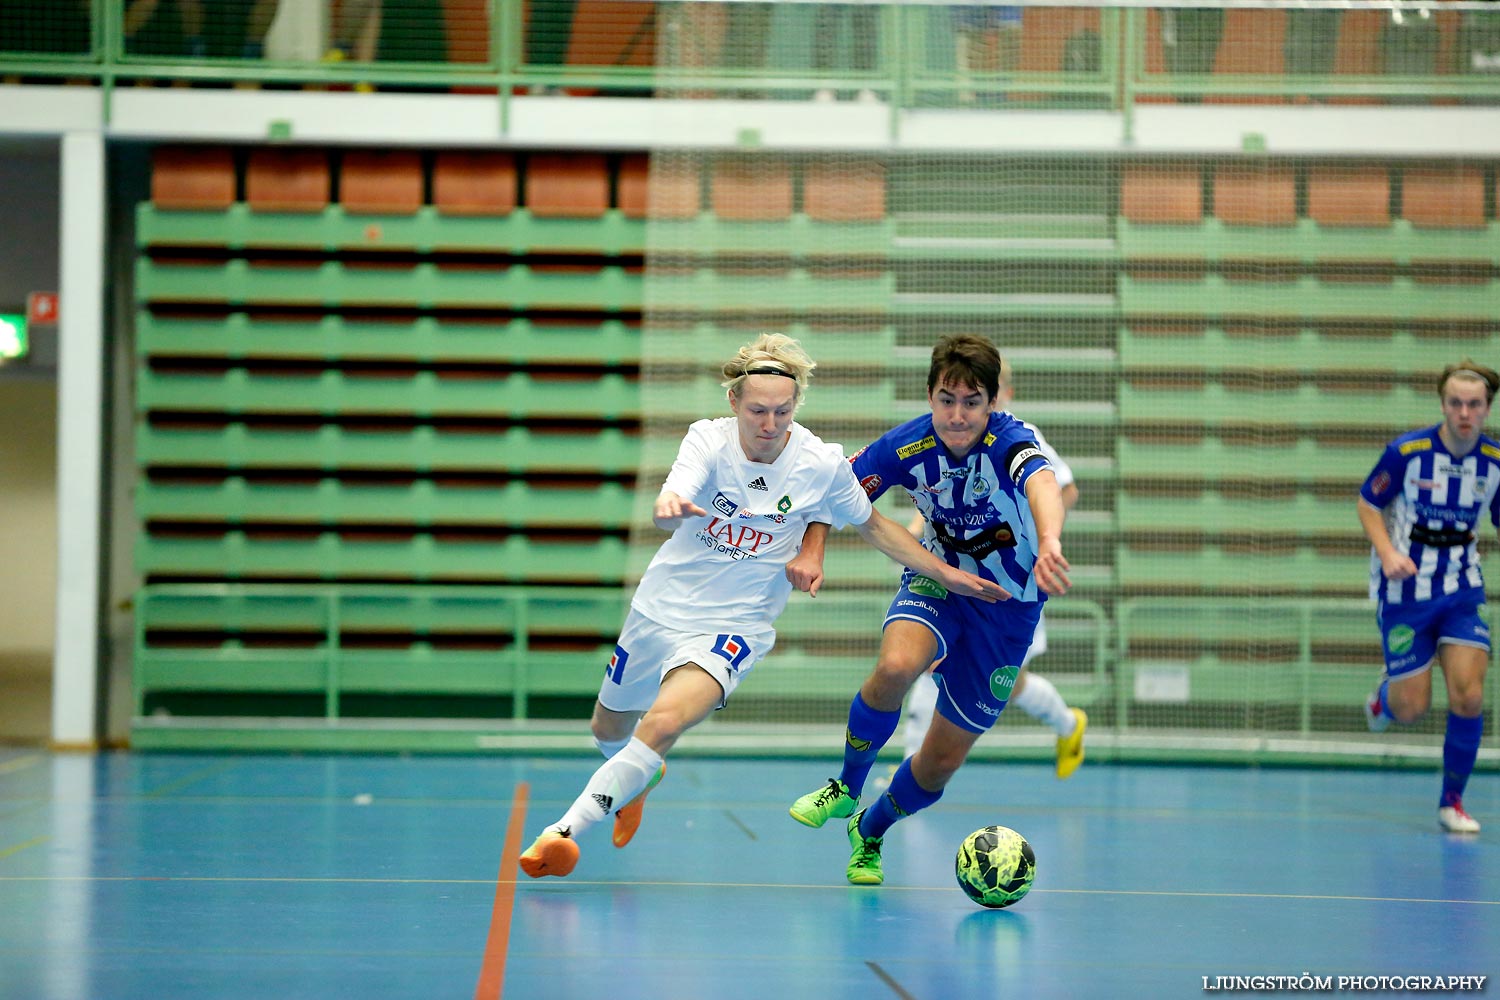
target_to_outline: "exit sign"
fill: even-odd
[[[0,362],[22,358],[27,354],[28,349],[27,326],[24,314],[14,314],[0,313]]]

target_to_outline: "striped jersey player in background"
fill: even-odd
[[[682,734],[722,707],[775,643],[774,623],[795,587],[815,595],[822,578],[790,569],[809,520],[854,525],[864,538],[894,560],[937,576],[944,586],[984,604],[1009,596],[1001,585],[945,563],[921,547],[903,527],[875,511],[838,445],[826,444],[794,420],[815,365],[795,340],[780,334],[763,334],[721,367],[731,416],[697,421],[689,427],[653,509],[653,524],[672,533],[660,546],[641,579],[599,692],[590,723],[595,745],[606,758],[571,805],[520,857],[520,868],[531,877],[568,875],[581,856],[576,838],[613,813],[615,847],[625,847],[639,828],[646,793],[664,776],[664,758]]]
[[[881,852],[885,831],[897,821],[935,803],[979,737],[992,726],[1008,702],[1048,593],[1063,593],[1069,585],[1060,539],[1064,511],[1056,478],[1034,436],[1012,415],[995,411],[1002,361],[993,343],[981,336],[965,334],[940,339],[932,352],[927,382],[930,412],[894,428],[855,456],[852,469],[873,501],[893,486],[905,489],[930,527],[923,543],[948,564],[993,580],[1008,591],[1011,599],[988,605],[953,592],[919,572],[906,572],[887,613],[877,663],[853,699],[849,710],[841,774],[799,799],[788,810],[796,821],[813,828],[845,816],[852,855],[845,874],[852,884],[883,883]],[[856,811],[863,787],[882,747],[895,734],[907,690],[931,667],[940,686],[936,716],[919,751],[899,765],[886,791],[865,809]],[[811,524],[803,549],[817,545],[824,529]]]
[[[1482,434],[1500,379],[1500,373],[1466,359],[1444,369],[1437,383],[1443,418],[1439,424],[1403,434],[1389,443],[1359,492],[1358,517],[1372,544],[1371,596],[1375,598],[1385,660],[1383,680],[1364,708],[1371,730],[1382,731],[1393,721],[1412,724],[1423,716],[1431,703],[1433,662],[1443,669],[1449,708],[1443,747],[1443,778],[1438,810],[1439,825],[1449,832],[1477,834],[1481,825],[1466,812],[1461,799],[1476,760],[1483,730],[1483,687],[1491,648],[1477,540],[1483,519],[1500,526],[1500,443]]]

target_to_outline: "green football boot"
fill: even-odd
[[[831,778],[826,786],[798,798],[788,810],[792,818],[808,827],[820,828],[831,818],[845,818],[853,813],[858,803],[858,797],[850,795],[848,787],[837,779]]]
[[[863,837],[858,828],[865,810],[861,810],[850,819],[847,830],[852,852],[846,872],[848,882],[858,885],[880,885],[884,879],[882,868],[881,853],[883,837]]]

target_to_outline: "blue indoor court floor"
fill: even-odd
[[[569,879],[528,880],[516,870],[516,854],[574,798],[597,757],[317,756],[146,754],[63,755],[0,748],[0,1000],[163,1000],[167,998],[519,998],[641,1000],[951,1000],[955,998],[1202,997],[1219,976],[1467,976],[1500,974],[1500,774],[1476,775],[1465,801],[1490,830],[1476,839],[1445,835],[1435,827],[1435,772],[1087,765],[1065,783],[1040,764],[971,763],[934,808],[898,825],[886,840],[886,885],[852,888],[843,877],[849,849],[842,828],[804,829],[787,816],[789,801],[827,779],[834,761],[673,758],[630,847],[613,849],[606,824],[587,833],[579,866]],[[966,833],[993,822],[1019,829],[1034,845],[1039,871],[1031,895],[1007,911],[976,908],[953,883],[953,851]]]

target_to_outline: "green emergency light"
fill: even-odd
[[[25,314],[0,313],[0,363],[25,357],[28,351],[28,340]]]

